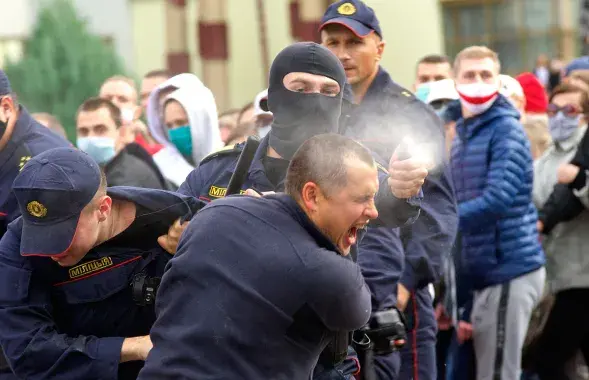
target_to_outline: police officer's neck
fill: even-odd
[[[374,81],[378,72],[379,65],[377,64],[372,74],[364,80],[352,85],[351,84],[354,95],[354,100],[356,104],[360,104],[366,95],[370,87]]]
[[[99,224],[100,228],[96,245],[99,245],[115,237],[127,229],[133,222],[136,216],[136,205],[132,202],[114,199],[113,198],[112,203],[111,211],[105,221]]]
[[[268,146],[267,153],[266,151],[266,156],[273,158],[277,158],[282,159],[284,158],[278,154],[272,147]]]

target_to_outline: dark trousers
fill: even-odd
[[[437,380],[436,353],[436,345],[437,323],[435,317],[432,298],[427,287],[416,290],[412,295],[405,310],[408,326],[408,333],[407,342],[401,352],[401,368],[399,378],[401,380]]]
[[[589,364],[589,289],[571,289],[562,291],[556,294],[554,304],[539,340],[535,355],[536,360],[536,370],[541,380],[568,380],[565,370],[566,363],[581,349],[585,360]]]

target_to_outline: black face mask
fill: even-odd
[[[343,91],[346,80],[345,72],[337,57],[327,49],[315,43],[309,42],[292,44],[277,55],[273,63],[269,74],[268,106],[274,117],[268,143],[277,153],[285,159],[290,160],[305,140],[317,135],[327,133],[338,133],[338,122],[341,111]],[[291,91],[284,87],[283,80],[286,75],[293,72],[302,72],[324,76],[335,80],[340,85],[340,91],[335,97],[319,94],[307,94]]]

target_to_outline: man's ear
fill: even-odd
[[[383,40],[377,36],[375,36],[377,45],[377,59],[376,57],[377,62],[380,62],[382,58],[386,44],[386,41]]]
[[[112,209],[112,199],[107,195],[103,195],[98,201],[99,222],[104,222],[108,217]]]
[[[6,96],[0,99],[0,114],[4,115],[6,119],[5,121],[14,118],[16,109],[16,106],[11,96]]]
[[[312,213],[318,210],[319,204],[323,196],[322,192],[318,185],[312,182],[307,182],[303,187],[300,195],[303,203],[305,207],[308,211]]]

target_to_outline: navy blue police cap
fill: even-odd
[[[100,168],[92,158],[85,153],[74,148],[56,148],[44,152],[28,161],[14,180],[13,191],[17,199],[22,216],[23,224],[20,251],[22,256],[57,256],[66,252],[69,248],[75,236],[81,212],[92,200],[100,187],[101,177]]]
[[[0,69],[0,96],[4,96],[12,93],[10,82],[6,74],[3,70]]]
[[[337,24],[342,25],[348,28],[358,37],[363,38],[367,36],[374,31],[378,35],[382,38],[382,33],[379,22],[372,8],[368,6],[361,1],[357,0],[342,0],[330,5],[321,20],[320,30],[326,26],[332,24]]]

